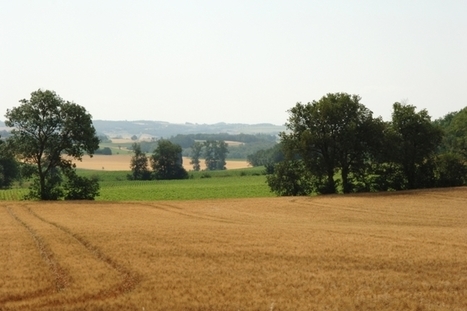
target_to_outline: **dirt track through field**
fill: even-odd
[[[187,201],[132,202],[0,202],[0,299],[0,310],[207,310],[467,310],[467,205],[467,188],[461,188],[364,195]]]

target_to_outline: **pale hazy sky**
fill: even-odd
[[[407,0],[253,1],[199,1],[39,0],[0,0],[0,120],[4,119],[5,110],[19,105],[18,100],[30,97],[31,92],[40,88],[54,90],[63,98],[84,106],[96,119],[113,120],[157,120],[178,123],[285,123],[288,117],[287,111],[298,102],[304,103],[319,99],[328,92],[344,92],[361,95],[363,103],[377,115],[389,120],[394,101],[405,101],[421,109],[426,108],[434,119],[467,106],[467,0]]]

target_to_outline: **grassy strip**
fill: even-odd
[[[162,200],[190,200],[220,198],[242,198],[265,197],[273,196],[265,182],[265,176],[244,176],[242,177],[218,178],[212,178],[163,181],[139,181],[101,182],[101,187],[100,196],[95,199],[102,201],[128,201],[139,200],[143,201]]]
[[[29,192],[29,188],[13,188],[11,189],[5,189],[0,190],[0,201],[17,201],[22,200],[23,197]]]
[[[98,178],[100,185],[100,196],[95,199],[99,201],[142,201],[165,200],[190,200],[220,198],[243,198],[266,197],[274,196],[265,181],[264,168],[252,168],[235,170],[190,172],[190,179],[183,180],[155,181],[129,181],[126,176],[130,172],[114,171],[105,171],[77,170],[81,176]],[[0,191],[0,200],[21,200],[28,192],[26,186]]]
[[[258,176],[263,175],[265,170],[264,167],[251,167],[253,168],[237,169],[226,170],[212,171],[189,171],[189,175],[190,179],[203,179],[207,178],[228,177],[237,177],[254,176]],[[115,171],[93,170],[78,169],[77,171],[80,176],[91,178],[97,178],[100,182],[109,181],[127,181],[127,175],[131,173],[130,171]]]

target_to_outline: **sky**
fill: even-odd
[[[274,0],[265,1],[245,0],[225,1],[89,0],[0,0],[0,121],[8,110],[19,105],[19,99],[29,99],[31,92],[40,89],[55,91],[62,98],[85,107],[95,120],[155,120],[176,123],[268,123],[283,125],[289,117],[288,110],[298,102],[305,104],[319,99],[329,93],[344,92],[361,96],[361,102],[377,116],[390,120],[393,102],[403,102],[426,110],[435,119],[467,106],[467,0],[330,0],[326,1]]]

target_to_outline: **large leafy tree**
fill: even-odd
[[[190,164],[193,165],[193,170],[196,171],[200,171],[200,159],[202,151],[203,145],[201,142],[194,142],[192,146],[191,147],[192,150],[191,155],[191,159]]]
[[[226,157],[228,152],[228,145],[225,141],[221,140],[215,141],[217,140],[206,140],[204,143],[205,161],[207,170],[226,170]]]
[[[182,153],[182,149],[180,145],[174,144],[168,140],[162,139],[158,141],[158,144],[151,157],[151,165],[154,171],[154,175],[156,179],[183,179],[188,178],[188,174],[183,165]]]
[[[26,163],[35,165],[34,174],[36,178],[30,195],[41,200],[53,200],[67,195],[61,191],[62,173],[69,177],[71,181],[76,180],[73,160],[81,160],[85,154],[92,155],[99,145],[99,140],[92,122],[92,118],[85,108],[72,102],[64,100],[54,92],[49,90],[38,90],[31,93],[31,98],[20,100],[21,105],[7,110],[5,124],[13,128],[9,143],[16,156]],[[84,183],[97,183],[97,181],[85,180]],[[97,195],[96,187],[92,187],[94,195]],[[85,195],[81,198],[89,199],[89,195]],[[73,195],[76,200],[81,197]]]
[[[380,119],[374,119],[370,110],[360,103],[360,97],[356,95],[350,95],[346,93],[330,93],[318,100],[304,105],[298,102],[295,107],[289,110],[290,116],[286,125],[289,131],[281,133],[281,139],[285,149],[289,152],[300,156],[309,172],[318,184],[314,185],[317,191],[323,193],[335,193],[337,189],[337,184],[334,178],[336,173],[341,173],[343,193],[352,192],[352,183],[349,175],[358,176],[364,168],[372,150],[378,142],[377,137],[382,132],[383,124]]]
[[[133,143],[132,146],[133,151],[133,155],[130,162],[130,168],[132,172],[128,177],[129,179],[134,180],[147,180],[151,179],[151,174],[148,168],[148,159],[145,153],[141,149],[141,145],[138,143]]]
[[[434,180],[434,176],[428,176],[433,173],[433,169],[429,167],[433,161],[435,153],[440,145],[443,137],[443,132],[440,127],[431,122],[431,118],[425,109],[416,112],[416,106],[407,105],[396,102],[393,106],[392,120],[389,134],[388,145],[392,147],[386,149],[389,154],[392,161],[400,166],[405,177],[408,189],[412,189],[433,186],[434,182],[430,182],[429,179]]]

